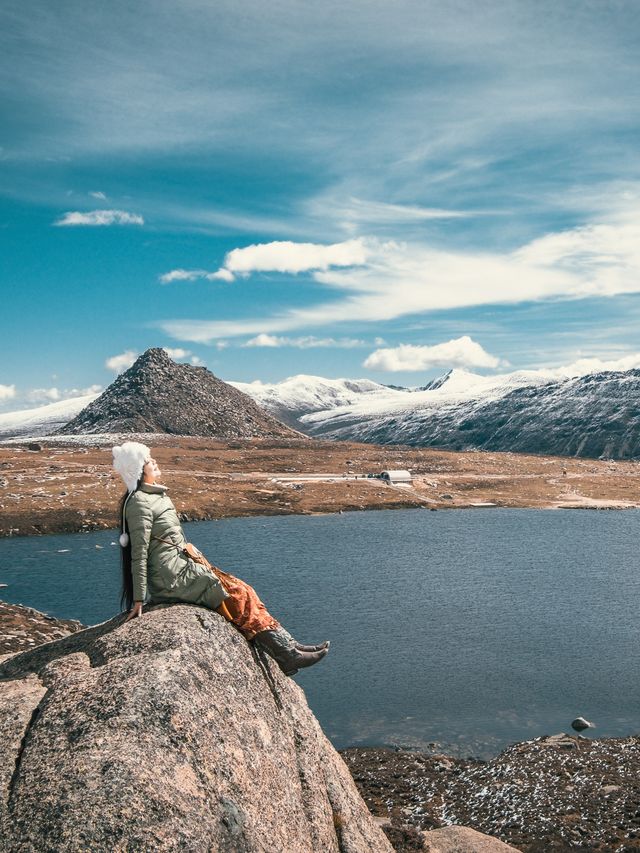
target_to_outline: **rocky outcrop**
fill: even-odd
[[[468,827],[456,826],[451,826],[423,833],[423,850],[427,853],[513,853],[517,853],[517,849],[497,839],[474,830]]]
[[[180,606],[154,608],[139,619],[125,623],[121,617],[9,658],[0,667],[0,847],[1,851],[170,851],[243,851],[247,853],[388,853],[392,848],[364,805],[345,765],[329,743],[307,705],[303,691],[295,682],[284,677],[270,660],[261,659],[237,631],[217,614],[197,607]]]
[[[300,434],[281,423],[257,405],[250,397],[216,377],[207,368],[175,363],[162,348],[152,348],[143,353],[129,369],[118,377],[106,390],[60,430],[60,434],[130,433],[161,433],[211,437],[221,440],[258,438],[279,439],[302,438]]]

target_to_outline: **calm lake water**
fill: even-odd
[[[419,510],[350,513],[341,515],[235,519],[184,525],[187,536],[218,564],[253,584],[272,612],[303,642],[333,641],[329,657],[316,667],[297,676],[317,717],[336,746],[389,744],[425,748],[432,744],[456,754],[489,756],[512,741],[569,730],[570,721],[580,713],[597,724],[596,735],[627,735],[640,732],[640,683],[638,677],[640,575],[638,571],[638,512],[488,510],[423,511]],[[95,533],[0,540],[0,581],[10,585],[0,593],[3,599],[88,623],[103,621],[118,611],[120,565],[113,531]]]

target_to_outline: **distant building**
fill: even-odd
[[[390,484],[410,484],[412,481],[411,473],[407,470],[386,470],[381,473],[380,478]]]

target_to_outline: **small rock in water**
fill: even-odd
[[[582,717],[578,717],[572,721],[571,726],[574,730],[580,732],[590,728],[595,728],[595,724],[586,720],[586,719]]]

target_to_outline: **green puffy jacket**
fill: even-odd
[[[132,549],[132,568],[134,601],[144,601],[148,594],[152,603],[182,601],[206,606],[214,610],[228,596],[217,577],[204,567],[184,555],[181,550],[186,542],[175,507],[166,493],[166,486],[144,484],[128,498],[125,513]]]

